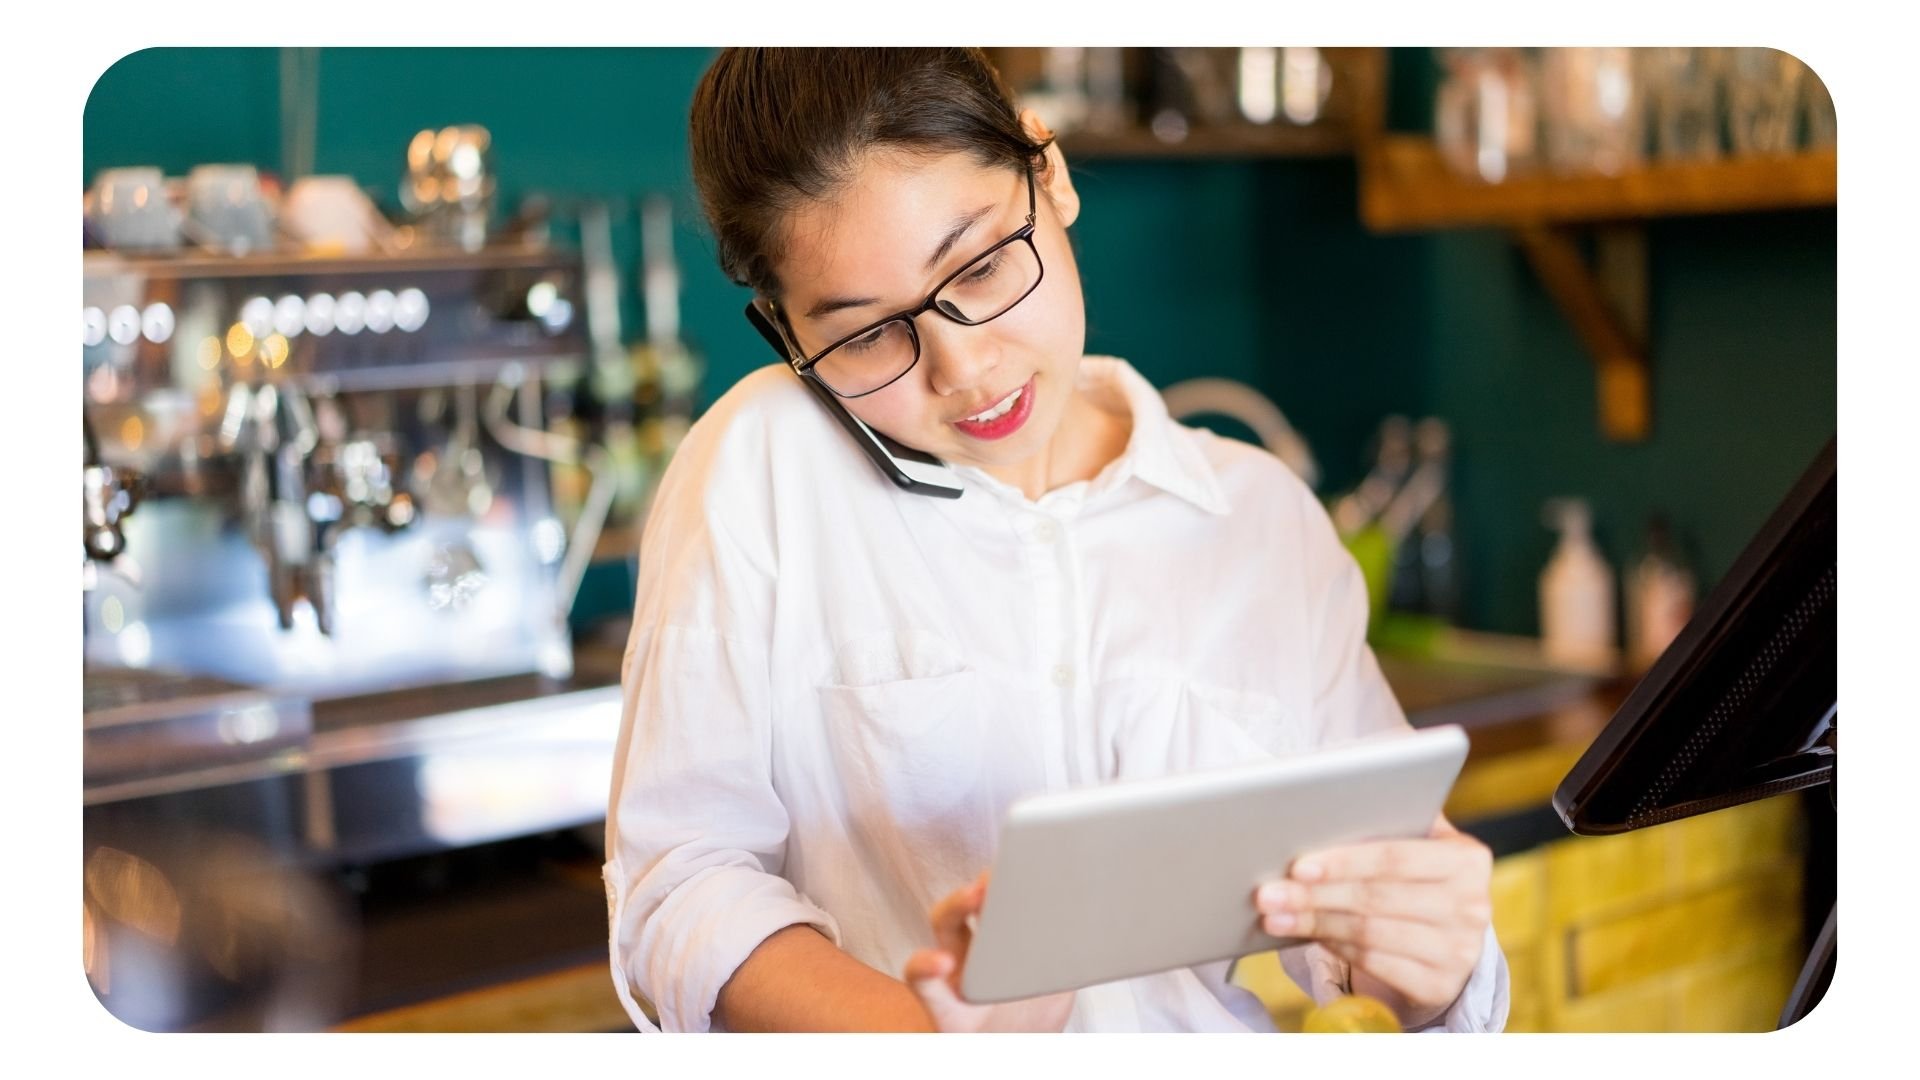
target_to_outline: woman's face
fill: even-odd
[[[1065,230],[1079,207],[1055,149],[1047,175],[1037,172],[1035,245],[1045,272],[1033,293],[996,319],[969,327],[929,310],[915,319],[921,357],[909,372],[881,390],[841,401],[855,416],[891,438],[949,461],[998,472],[1020,465],[1049,445],[1067,407],[1084,347],[1085,323],[1080,281]],[[1025,173],[980,164],[962,152],[932,158],[877,151],[867,156],[852,180],[830,201],[813,204],[789,218],[779,277],[784,291],[781,306],[800,348],[810,356],[858,329],[919,303],[948,276],[1024,225],[1029,205]],[[1017,392],[1011,407],[996,419],[972,420],[1002,407]]]

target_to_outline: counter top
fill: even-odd
[[[1496,855],[1511,854],[1570,834],[1550,805],[1556,788],[1610,719],[1632,685],[1632,680],[1552,669],[1536,663],[1494,661],[1485,657],[1434,659],[1382,654],[1378,661],[1412,725],[1421,728],[1458,723],[1469,737],[1469,755],[1445,807],[1449,819],[1493,848]]]

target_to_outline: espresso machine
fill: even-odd
[[[301,864],[387,858],[599,820],[619,713],[617,663],[580,666],[571,647],[566,616],[612,494],[602,455],[547,422],[548,376],[577,369],[589,354],[587,271],[579,255],[533,237],[480,245],[436,243],[425,235],[409,246],[355,254],[87,251],[83,297],[85,710],[84,795],[88,836],[191,826],[218,827]],[[556,508],[554,476],[565,469],[593,480],[584,500]]]
[[[679,338],[669,202],[657,195],[642,205],[645,341],[623,342],[611,199],[527,196],[510,220],[498,223],[487,129],[459,125],[418,134],[408,146],[398,221],[389,221],[351,177],[300,177],[281,195],[251,165],[199,165],[181,182],[150,166],[104,170],[88,196],[83,292],[83,822],[86,973],[103,1006],[126,1023],[155,1030],[315,1030],[388,1002],[578,948],[605,949],[599,881],[446,909],[454,937],[441,942],[405,913],[380,921],[372,879],[430,881],[447,865],[481,866],[528,841],[597,850],[619,725],[623,615],[575,637],[568,619],[590,563],[628,566],[658,473],[690,422],[698,359]],[[553,241],[553,221],[579,225],[577,249]],[[393,950],[414,959],[366,971]]]

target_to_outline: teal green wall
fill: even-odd
[[[1090,350],[1123,354],[1158,384],[1207,373],[1246,380],[1272,396],[1314,446],[1330,490],[1356,480],[1367,436],[1385,413],[1441,414],[1453,422],[1460,453],[1456,480],[1468,625],[1512,632],[1534,632],[1533,579],[1553,539],[1538,519],[1542,499],[1581,493],[1594,500],[1602,544],[1617,561],[1633,555],[1646,512],[1667,510],[1709,582],[1723,570],[1835,424],[1835,214],[1831,211],[1654,222],[1651,226],[1655,436],[1635,447],[1606,443],[1597,436],[1591,365],[1508,241],[1491,231],[1376,238],[1359,227],[1352,161],[1239,161],[1086,161],[1073,163],[1084,206],[1075,239],[1087,291]],[[653,189],[673,195],[685,285],[683,329],[709,357],[708,397],[764,361],[764,348],[738,315],[744,297],[719,274],[699,222],[683,144],[686,109],[709,49],[321,49],[317,170],[349,173],[391,207],[411,134],[424,127],[477,122],[492,130],[503,206],[527,191],[625,200],[630,210],[614,222],[622,269],[636,265],[634,198]],[[125,58],[101,77],[85,112],[84,176],[111,165],[157,163],[176,175],[205,160],[279,165],[278,57],[274,49],[148,50]],[[1432,63],[1426,50],[1395,50],[1390,123],[1418,129],[1431,107]],[[624,317],[630,334],[638,329],[639,304],[629,277]]]
[[[1469,623],[1528,632],[1535,626],[1534,572],[1547,558],[1555,538],[1540,521],[1544,499],[1579,494],[1594,502],[1598,542],[1618,568],[1638,555],[1648,514],[1661,511],[1674,522],[1705,584],[1720,576],[1837,426],[1835,214],[1825,211],[1662,221],[1650,225],[1653,434],[1641,444],[1614,444],[1599,437],[1592,363],[1507,238],[1495,232],[1465,232],[1434,238],[1431,268],[1436,312],[1429,349],[1433,411],[1457,421],[1457,484]]]
[[[1661,512],[1673,523],[1704,590],[1717,581],[1837,426],[1837,218],[1831,210],[1657,220],[1648,223],[1653,431],[1642,444],[1610,443],[1599,436],[1592,363],[1512,243],[1497,230],[1449,231],[1428,236],[1422,278],[1430,293],[1422,350],[1431,411],[1454,422],[1464,623],[1483,628],[1534,634],[1538,630],[1536,578],[1556,539],[1541,521],[1544,500],[1565,494],[1587,497],[1594,505],[1596,538],[1618,570],[1640,554],[1648,515]],[[1429,130],[1438,71],[1432,49],[1392,50],[1387,125],[1397,131]]]
[[[83,183],[88,183],[102,167],[143,164],[163,166],[169,175],[181,175],[197,163],[235,161],[277,167],[279,154],[279,101],[277,52],[273,49],[200,48],[192,49],[149,49],[126,56],[100,75],[83,112]]]
[[[1074,228],[1088,307],[1088,350],[1123,355],[1158,385],[1205,374],[1244,380],[1274,399],[1313,445],[1329,488],[1357,481],[1365,442],[1385,412],[1419,412],[1428,398],[1424,363],[1426,238],[1375,239],[1358,227],[1353,162],[1346,161],[1090,162],[1074,169],[1084,208]]]
[[[717,377],[732,381],[763,346],[740,319],[733,288],[714,270],[710,245],[700,230],[685,146],[685,121],[695,83],[712,50],[668,49],[343,48],[318,50],[319,101],[314,171],[351,174],[390,212],[395,211],[408,142],[422,128],[474,122],[490,129],[502,216],[534,189],[562,200],[593,198],[617,200],[611,229],[623,273],[637,269],[637,197],[652,191],[670,192],[675,203],[677,253],[690,272],[682,319],[689,335],[716,351]],[[122,59],[101,76],[85,108],[83,146],[85,177],[114,165],[156,164],[179,176],[201,161],[240,161],[280,169],[279,52],[273,49],[148,49]],[[623,298],[623,325],[632,336],[641,328],[637,289],[628,287]]]

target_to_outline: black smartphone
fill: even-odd
[[[833,415],[866,455],[889,481],[909,493],[942,498],[959,498],[964,492],[958,480],[941,460],[928,453],[906,446],[871,428],[847,410],[834,393],[817,380],[795,370],[795,361],[783,336],[757,302],[749,301],[745,313],[749,321],[829,413]]]

